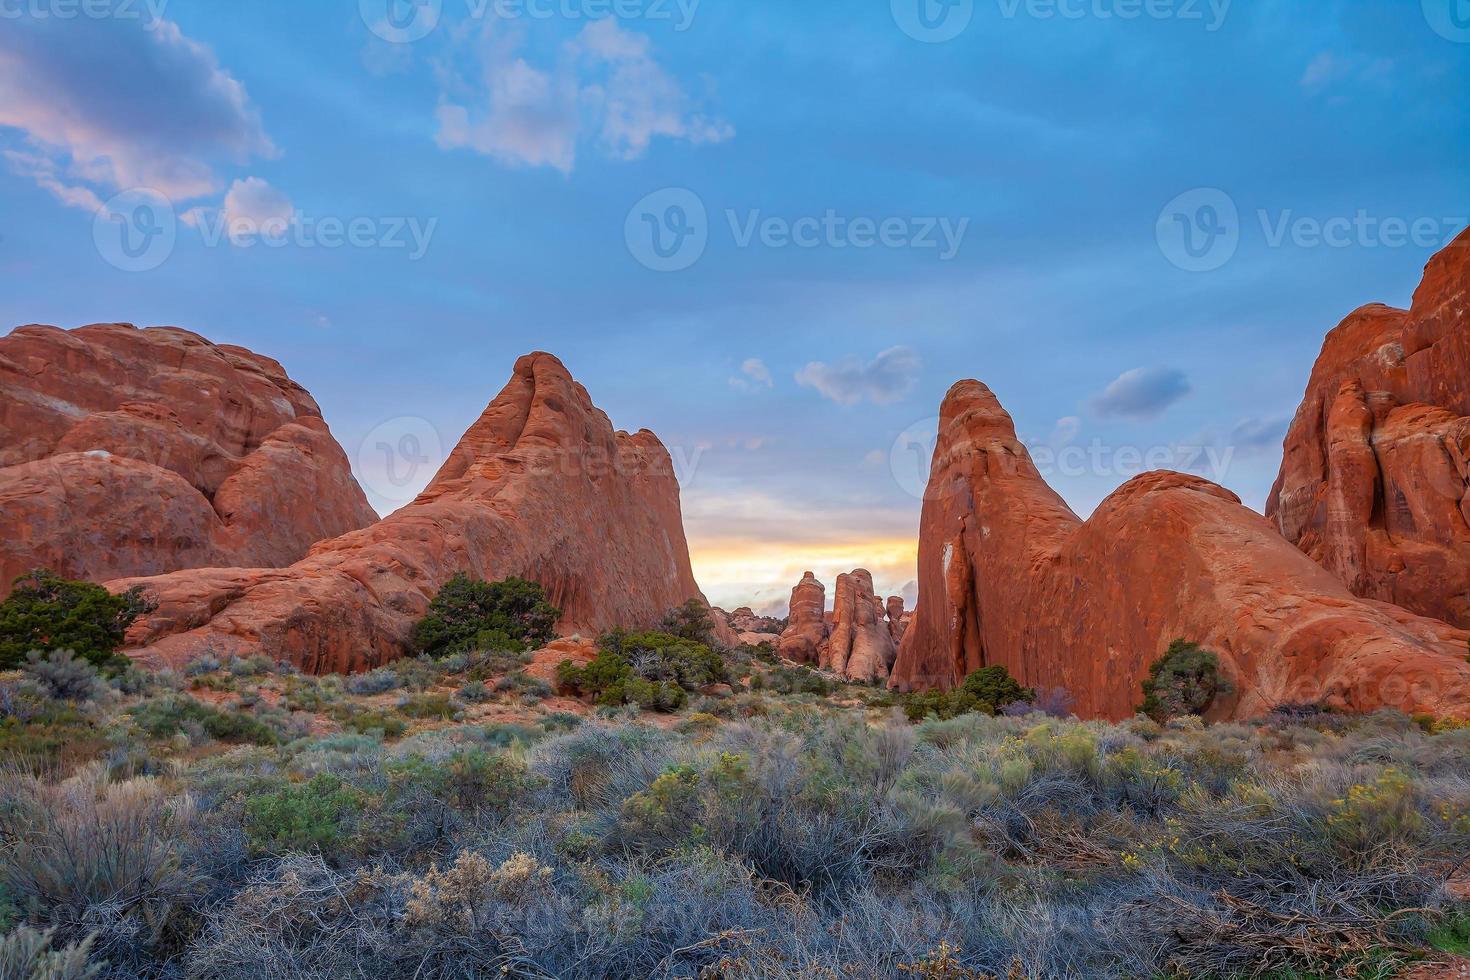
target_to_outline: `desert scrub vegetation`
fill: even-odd
[[[138,588],[115,596],[97,584],[62,579],[42,569],[16,579],[11,593],[0,605],[0,671],[20,666],[32,652],[38,651],[44,656],[58,650],[69,650],[74,657],[110,671],[124,669],[127,662],[116,657],[128,628],[140,616],[152,610],[152,604]]]
[[[666,712],[676,711],[686,705],[689,693],[712,685],[728,683],[732,679],[724,659],[703,643],[670,633],[613,631],[600,639],[598,655],[582,668],[567,660],[558,666],[557,679],[562,688],[606,707],[635,705],[647,710]]]
[[[1150,666],[1149,676],[1142,682],[1143,700],[1138,711],[1160,722],[1177,717],[1204,714],[1217,699],[1233,692],[1233,685],[1221,674],[1219,656],[1183,639],[1173,641],[1164,654]]]
[[[911,721],[919,721],[931,717],[941,720],[949,720],[965,714],[977,713],[991,715],[1017,704],[1027,705],[1037,699],[1036,691],[1022,686],[1012,678],[1004,666],[996,665],[983,668],[968,675],[959,686],[947,691],[932,690],[907,694],[902,700],[904,711]]]
[[[561,612],[548,602],[540,584],[517,578],[511,578],[491,583],[458,574],[444,585],[432,601],[428,613],[415,627],[414,642],[419,652],[433,658],[474,651],[521,651],[542,646],[554,637],[554,628]]]
[[[457,698],[481,661],[415,663],[420,682],[354,695],[345,680],[214,669],[68,703],[33,692],[15,732],[58,728],[87,735],[68,756],[8,752],[0,782],[0,961],[7,976],[214,978],[374,976],[380,978],[969,977],[1088,978],[1388,976],[1431,949],[1465,950],[1470,920],[1446,883],[1470,849],[1470,730],[1426,725],[1392,713],[1357,718],[1296,708],[1257,722],[1205,726],[1197,718],[1112,724],[1053,717],[995,678],[975,711],[911,723],[903,711],[855,703],[845,688],[825,696],[802,673],[726,699],[701,699],[677,720],[622,705],[605,720],[523,705],[484,682],[475,698]],[[607,649],[678,688],[714,679],[695,641],[667,633],[655,643],[625,635]],[[516,708],[503,722],[397,710],[398,699],[453,697],[456,703]],[[228,699],[241,693],[205,687],[215,705],[179,688],[209,680],[256,683],[263,695],[246,707]],[[320,707],[305,727],[287,699]],[[997,699],[1032,705],[991,716]]]

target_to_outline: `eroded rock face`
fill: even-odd
[[[134,627],[127,652],[149,665],[178,665],[211,648],[224,654],[259,650],[313,673],[370,669],[404,655],[414,626],[439,588],[457,572],[491,580],[517,575],[539,582],[564,614],[561,631],[592,636],[610,627],[653,628],[669,610],[701,595],[691,571],[671,457],[652,432],[617,433],[557,358],[540,352],[519,359],[510,381],[463,438],[424,493],[413,503],[371,527],[316,545],[307,558],[285,569],[211,569],[109,583],[116,590],[140,583],[160,600],[159,610]]]
[[[1469,230],[1432,260],[1408,312],[1375,304],[1356,311],[1328,335],[1286,440],[1284,462],[1266,511],[1283,535],[1343,581],[1357,595],[1397,604],[1414,612],[1470,628],[1470,381],[1470,234]]]
[[[817,664],[828,634],[829,626],[825,619],[825,588],[812,572],[806,572],[800,582],[793,588],[787,629],[781,635],[778,650],[780,657],[800,663]]]
[[[176,328],[138,329],[128,324],[99,324],[68,331],[49,326],[22,326],[0,340],[0,598],[8,593],[15,577],[42,566],[69,578],[97,580],[207,566],[285,566],[301,558],[315,542],[367,526],[377,520],[312,397],[271,359]]]
[[[788,625],[780,639],[777,650],[784,659],[814,665],[856,682],[873,683],[886,680],[896,657],[895,625],[886,618],[895,601],[901,614],[903,600],[891,600],[886,604],[875,594],[871,573],[860,569],[838,576],[834,592],[834,608],[825,611],[825,588],[812,572],[808,572],[793,590]]]
[[[771,617],[758,615],[748,607],[741,607],[730,614],[730,625],[740,633],[754,633],[759,634],[780,633],[784,628],[784,624],[778,619]]]
[[[1225,489],[1193,476],[1168,472],[1147,473],[1123,485],[1084,523],[1043,480],[995,396],[981,383],[967,380],[952,388],[942,407],[940,433],[922,515],[919,552],[919,606],[903,641],[890,685],[901,690],[952,686],[973,670],[1000,663],[1027,686],[1068,688],[1082,717],[1125,718],[1133,713],[1148,666],[1178,637],[1217,651],[1236,693],[1210,710],[1213,717],[1249,717],[1292,702],[1323,702],[1359,712],[1387,706],[1454,717],[1470,716],[1470,664],[1465,663],[1466,632],[1383,603],[1360,600]]]
[[[884,604],[875,594],[871,573],[859,568],[849,574],[842,574],[837,577],[834,599],[833,626],[820,659],[821,666],[849,680],[865,683],[886,682],[897,655]]]
[[[909,617],[904,608],[904,599],[899,596],[892,596],[887,599],[885,611],[888,621],[891,637],[896,648],[901,641],[909,621]]]

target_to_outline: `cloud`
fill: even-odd
[[[1056,449],[1064,448],[1072,444],[1081,430],[1082,425],[1081,419],[1075,416],[1068,416],[1057,420],[1052,432],[1047,441],[1048,445]]]
[[[856,356],[850,355],[835,363],[811,362],[794,376],[800,385],[813,388],[825,397],[842,405],[855,405],[866,399],[879,404],[894,403],[909,393],[916,383],[922,366],[919,356],[911,348],[900,346],[883,351],[871,362],[864,364]]]
[[[863,458],[863,466],[870,468],[877,468],[882,466],[889,462],[889,454],[876,449],[868,452]]]
[[[1265,419],[1254,417],[1243,420],[1235,426],[1228,439],[1228,445],[1241,452],[1248,453],[1268,452],[1281,449],[1290,421],[1285,418]]]
[[[1096,414],[1105,418],[1121,418],[1144,419],[1155,417],[1191,392],[1192,388],[1183,372],[1167,368],[1140,368],[1124,372],[1093,400],[1092,407]]]
[[[758,391],[772,388],[774,384],[773,378],[769,370],[762,360],[755,358],[750,358],[743,362],[740,369],[742,376],[732,377],[729,382],[731,386],[737,390],[746,391]]]
[[[732,125],[702,113],[680,83],[655,61],[651,42],[646,36],[624,29],[611,17],[588,24],[576,37],[562,45],[553,66],[536,67],[518,53],[524,34],[482,32],[476,54],[478,80],[466,86],[468,98],[440,97],[437,142],[444,149],[468,148],[510,165],[551,167],[569,174],[574,168],[580,143],[594,137],[606,153],[623,160],[640,159],[657,136],[698,144],[723,142],[735,135]]]
[[[1321,52],[1309,63],[1300,81],[1302,87],[1310,89],[1321,88],[1342,77],[1347,73],[1348,68],[1346,64],[1333,56],[1330,52]]]
[[[201,197],[219,190],[216,165],[276,154],[243,85],[221,67],[209,48],[185,36],[174,23],[164,20],[113,18],[24,18],[7,20],[0,41],[0,125],[23,133],[25,148],[6,152],[8,164],[69,206],[96,209],[99,195],[134,187],[149,187],[177,201]]]
[[[261,178],[250,177],[234,182],[225,197],[222,215],[232,241],[254,238],[258,233],[273,237],[283,237],[294,216],[294,206],[286,195]]]

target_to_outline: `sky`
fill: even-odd
[[[618,426],[658,432],[676,460],[695,573],[715,604],[781,611],[801,573],[872,569],[880,592],[912,595],[920,498],[941,399],[954,381],[976,377],[994,388],[1052,483],[1083,516],[1128,477],[1152,467],[1200,471],[1262,510],[1280,460],[1281,442],[1325,333],[1359,304],[1407,305],[1426,260],[1470,220],[1470,1],[1454,0],[544,0],[0,0],[0,330],[29,323],[174,325],[275,357],[316,397],[376,508],[387,513],[409,500],[529,350],[556,352]]]

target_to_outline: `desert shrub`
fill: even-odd
[[[698,599],[691,599],[682,605],[667,612],[659,626],[659,631],[693,643],[711,647],[715,645],[715,629],[710,608]]]
[[[263,654],[257,654],[249,657],[239,657],[231,658],[225,665],[226,669],[233,677],[257,677],[272,673],[276,670],[276,663],[269,657]]]
[[[453,718],[459,711],[446,694],[418,694],[403,699],[397,706],[397,711],[410,718],[421,720],[445,720]]]
[[[392,785],[391,793],[398,797],[433,801],[437,805],[467,814],[504,812],[538,782],[527,770],[524,760],[515,755],[477,748],[466,748],[434,760],[418,756],[398,760],[387,766]]]
[[[433,599],[427,616],[416,625],[414,636],[415,647],[422,653],[432,657],[482,650],[520,651],[546,645],[554,636],[554,626],[561,612],[548,602],[540,585],[516,577],[490,583],[459,575],[450,580]]]
[[[92,583],[65,580],[46,571],[35,571],[16,580],[12,594],[0,604],[0,671],[20,666],[31,651],[71,650],[79,658],[105,669],[126,666],[115,659],[128,629],[136,619],[155,608],[138,587],[117,596]]]
[[[185,675],[192,678],[199,677],[221,670],[223,666],[223,662],[211,652],[206,651],[192,659],[184,668]]]
[[[0,679],[0,722],[10,721],[25,725],[43,712],[47,707],[43,693],[31,684],[25,684],[17,680]]]
[[[687,703],[687,692],[729,680],[723,659],[707,646],[670,634],[655,632],[637,634],[616,631],[601,638],[598,655],[583,668],[565,660],[559,667],[557,675],[560,686],[581,696],[594,698],[600,706],[617,706],[632,704],[654,711],[676,711]]]
[[[79,942],[55,950],[52,945],[55,930],[41,932],[22,925],[0,940],[0,978],[7,980],[90,980],[100,972],[104,964],[92,962],[90,953],[95,937],[89,936]]]
[[[101,681],[96,667],[89,661],[77,658],[69,649],[57,649],[48,655],[36,649],[29,653],[23,668],[24,675],[46,696],[57,701],[85,702],[94,700],[107,692],[107,685]]]
[[[369,696],[387,693],[403,686],[403,680],[393,668],[382,667],[365,674],[350,675],[346,680],[345,685],[348,692],[358,696]]]
[[[364,805],[364,795],[335,775],[322,773],[303,784],[286,786],[275,792],[254,797],[246,802],[244,814],[244,830],[251,849],[258,853],[314,852],[330,856],[339,853]]]
[[[993,665],[971,673],[960,685],[948,691],[934,690],[912,693],[903,698],[903,708],[910,720],[917,722],[931,716],[944,720],[971,713],[992,715],[1012,704],[1019,702],[1034,702],[1037,692],[1023,687],[1013,679],[1004,665]]]
[[[828,696],[836,690],[836,684],[826,677],[807,666],[792,667],[780,666],[765,673],[756,673],[751,677],[749,685],[752,691],[771,691],[782,695],[807,694],[818,696]]]
[[[1221,674],[1219,656],[1180,638],[1173,642],[1163,656],[1151,665],[1148,677],[1142,683],[1144,699],[1138,711],[1160,722],[1183,716],[1202,715],[1218,697],[1230,694],[1233,686]]]
[[[128,948],[159,944],[186,912],[199,883],[187,860],[189,841],[194,837],[197,819],[192,799],[170,796],[158,781],[148,778],[108,783],[100,766],[90,766],[59,785],[11,773],[0,793],[0,882],[37,921],[59,928],[69,942],[98,931],[99,953],[114,960]]]
[[[624,802],[620,819],[621,829],[627,838],[649,848],[661,848],[685,837],[693,827],[700,813],[698,794],[702,776],[693,766],[679,764],[658,776],[647,788],[628,797]]]
[[[475,680],[467,683],[456,692],[456,698],[468,704],[477,704],[482,703],[490,699],[491,693],[482,681]]]
[[[405,735],[408,729],[407,721],[392,712],[366,708],[352,704],[333,705],[330,715],[343,729],[362,734],[379,734],[386,739],[396,739]]]
[[[516,693],[530,696],[543,700],[553,693],[552,687],[542,679],[529,676],[523,671],[518,669],[512,671],[495,684],[495,691],[501,693]]]
[[[204,736],[226,742],[265,745],[276,744],[280,739],[277,731],[245,712],[217,708],[184,694],[172,694],[147,701],[129,710],[139,730],[153,738],[167,738],[179,733],[189,735],[192,741],[202,741]]]
[[[1038,713],[1057,719],[1071,718],[1076,698],[1064,687],[1038,688],[1033,699],[1014,702],[1001,708],[1003,713],[1012,716],[1023,716],[1027,714]]]

